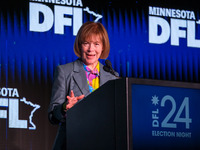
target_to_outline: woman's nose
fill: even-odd
[[[91,51],[95,50],[94,49],[94,44],[90,43],[89,46],[88,50]]]

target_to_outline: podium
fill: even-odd
[[[126,150],[167,149],[200,149],[200,129],[199,131],[200,121],[199,117],[200,111],[200,84],[154,80],[144,79],[124,78],[110,81],[105,84],[85,98],[77,103],[74,107],[67,111],[66,118],[66,122],[67,150]]]

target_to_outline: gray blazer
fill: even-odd
[[[62,106],[65,101],[67,100],[65,96],[70,95],[70,91],[73,90],[75,96],[85,95],[85,97],[89,95],[90,93],[83,65],[80,59],[75,60],[77,61],[63,65],[58,66],[55,71],[52,89],[52,93],[51,100],[48,111],[48,115],[49,119],[52,124],[60,124],[57,135],[54,145],[53,149],[57,150],[61,150],[66,149],[65,144],[66,142],[65,115],[62,110]],[[116,77],[111,74],[103,70],[103,66],[100,62],[100,86],[110,80],[116,79]]]

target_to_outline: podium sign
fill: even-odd
[[[67,150],[75,150],[79,149],[86,150],[144,150],[150,149],[159,150],[175,150],[179,149],[183,150],[200,149],[200,129],[199,131],[200,123],[200,108],[200,84],[175,82],[144,79],[125,78],[123,79],[109,81],[77,104],[67,112],[66,122],[67,146]]]
[[[173,150],[182,149],[182,150],[187,149],[200,149],[200,129],[199,131],[200,123],[200,116],[199,118],[200,110],[200,90],[196,85],[196,88],[191,85],[190,86],[183,83],[173,82],[170,86],[162,82],[158,82],[160,86],[156,85],[132,84],[131,86],[132,100],[132,143],[133,149],[138,149],[142,150],[151,149]],[[183,88],[182,85],[186,85]]]

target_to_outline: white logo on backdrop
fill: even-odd
[[[81,0],[66,0],[68,1],[63,0],[57,1],[59,0],[42,0],[30,0],[29,7],[29,27],[30,31],[37,32],[46,32],[54,28],[54,33],[57,34],[64,34],[65,32],[65,27],[72,27],[74,37],[75,36],[76,36],[79,29],[83,23],[83,11],[92,15],[97,18],[92,21],[96,22],[103,17],[103,16],[93,11],[88,7],[83,8],[82,9],[83,5]],[[52,5],[53,3],[53,6],[49,6],[50,4]]]
[[[24,97],[21,99],[19,99],[19,96],[17,88],[8,88],[2,87],[4,88],[0,88],[0,96],[3,96],[1,97],[0,98],[0,119],[8,119],[8,127],[11,128],[21,128],[25,129],[29,128],[29,130],[36,130],[36,126],[33,122],[33,117],[36,110],[40,108],[40,105],[36,104],[34,104],[30,101],[27,101],[25,97]],[[30,114],[29,117],[29,122],[31,126],[28,127],[28,121],[19,119],[20,113],[20,103],[18,102],[23,102],[23,103],[32,107],[33,107],[33,109]],[[24,110],[21,113],[27,112]]]
[[[163,44],[169,41],[171,45],[175,46],[179,46],[180,45],[180,41],[181,39],[185,39],[187,47],[191,47],[200,48],[200,40],[196,35],[196,30],[199,24],[200,24],[200,20],[196,19],[195,12],[193,11],[176,9],[157,7],[155,7],[149,6],[149,43],[156,44]]]

